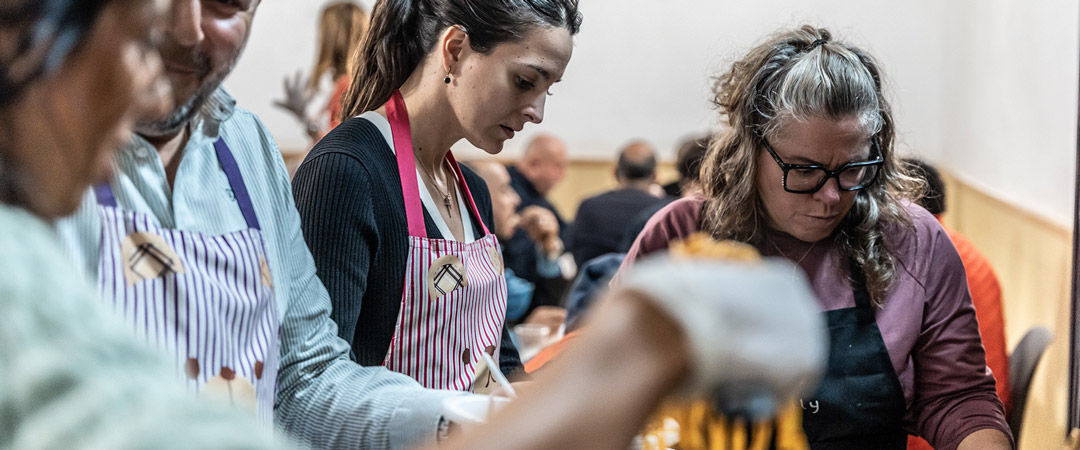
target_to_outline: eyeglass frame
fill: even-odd
[[[870,161],[852,162],[846,163],[835,170],[831,170],[821,165],[815,164],[790,164],[783,161],[763,136],[761,141],[768,152],[781,169],[783,173],[782,180],[782,186],[787,193],[812,194],[817,192],[832,178],[837,179],[837,186],[840,191],[857,191],[865,189],[873,185],[881,171],[884,161],[877,139],[872,140],[871,153],[877,152],[877,159]],[[824,171],[825,175],[815,188],[806,190],[797,190],[789,189],[787,185],[788,172],[793,169],[811,169]],[[839,175],[844,171],[853,167],[865,167],[868,166],[878,166],[872,178],[864,184],[851,188],[845,188],[840,185]]]

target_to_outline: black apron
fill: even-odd
[[[814,396],[800,400],[803,407],[803,424],[811,449],[816,450],[902,450],[906,449],[907,435],[900,424],[906,411],[906,403],[901,386],[875,319],[874,311],[865,283],[865,276],[860,266],[852,264],[852,281],[856,307],[825,312],[830,334],[830,348],[826,374]]]

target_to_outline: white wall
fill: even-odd
[[[634,138],[650,140],[669,156],[679,138],[709,128],[717,118],[709,105],[710,77],[768,33],[805,22],[828,27],[840,38],[868,47],[883,63],[893,99],[902,145],[1002,198],[1065,226],[1071,226],[1074,179],[1080,8],[1069,0],[917,0],[902,2],[842,0],[817,1],[797,0],[742,1],[682,0],[586,0],[582,2],[584,21],[569,68],[548,102],[545,123],[531,128],[506,146],[505,155],[513,158],[536,130],[563,135],[577,158],[611,158],[622,143]],[[323,1],[267,1],[260,8],[248,50],[226,85],[244,106],[260,114],[285,149],[301,149],[307,144],[296,122],[271,107],[271,99],[281,96],[281,77],[312,64],[317,16]]]
[[[943,114],[942,146],[934,151],[934,156],[946,167],[995,196],[1025,207],[1058,223],[1071,227],[1076,158],[1078,63],[1078,4],[1069,0],[1042,0],[1038,2],[966,0],[948,3],[953,26],[944,36],[950,44],[942,67],[942,85],[948,94],[935,105]]]

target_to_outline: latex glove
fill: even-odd
[[[690,378],[681,391],[685,394],[713,394],[722,411],[754,417],[771,416],[779,403],[804,394],[815,388],[827,361],[827,329],[819,307],[809,286],[789,262],[773,259],[755,264],[689,258],[671,259],[665,255],[636,263],[621,279],[620,289],[632,290],[644,294],[666,311],[684,329],[692,357]]]
[[[298,71],[293,77],[286,76],[284,80],[284,88],[285,98],[281,100],[274,100],[274,105],[287,111],[294,115],[301,122],[307,124],[308,120],[306,113],[307,108],[313,96],[306,87],[307,81],[303,75],[303,73]]]

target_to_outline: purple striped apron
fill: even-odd
[[[506,286],[500,248],[496,238],[480,220],[484,237],[471,243],[428,238],[423,216],[408,118],[404,102],[399,92],[395,91],[386,109],[392,133],[401,181],[409,232],[409,253],[400,310],[394,334],[384,362],[387,368],[411,376],[427,388],[468,390],[481,362],[481,352],[487,352],[497,360],[506,310]],[[471,193],[451,152],[446,156],[454,171],[458,185],[474,215],[480,217]],[[463,226],[472,226],[466,219]]]
[[[111,186],[105,184],[95,188],[103,223],[99,278],[99,287],[107,304],[134,329],[138,337],[172,356],[178,374],[197,395],[227,402],[254,413],[266,424],[272,423],[278,368],[279,320],[259,223],[238,167],[228,146],[220,139],[213,145],[249,228],[216,236],[161,227],[154,218],[144,213],[124,211],[118,208]]]

